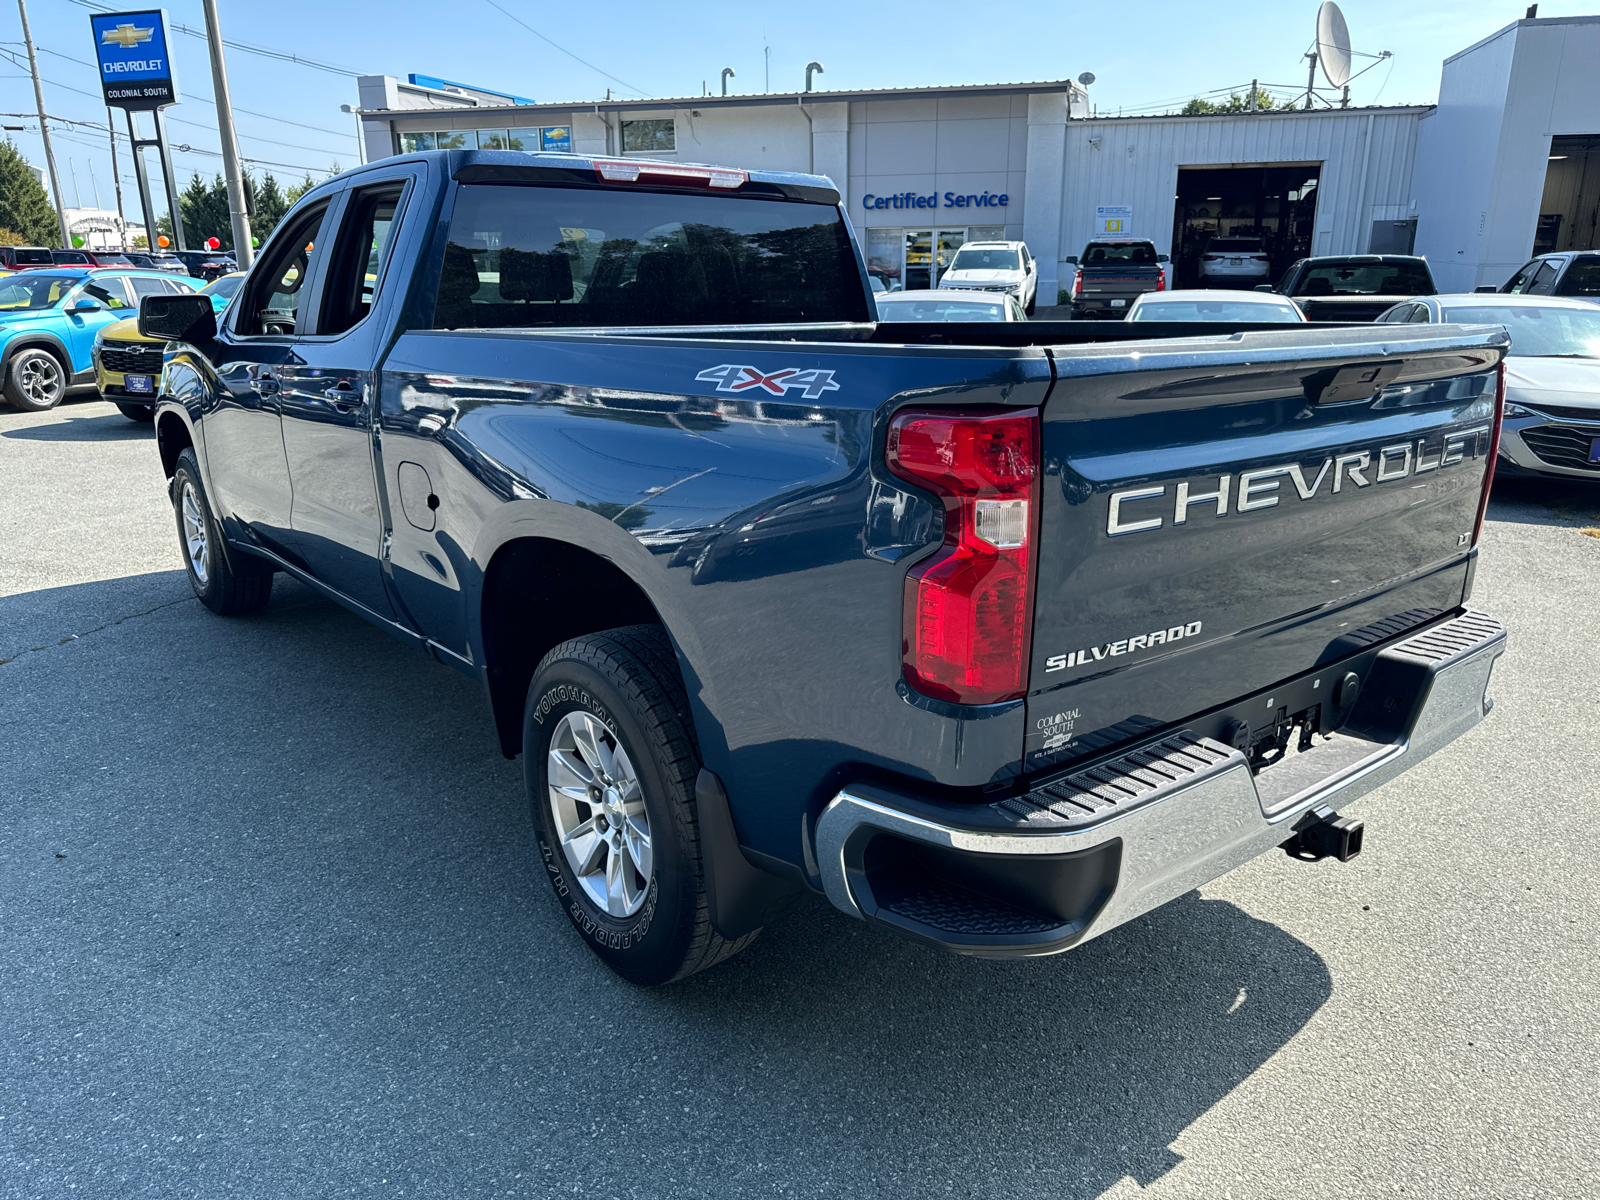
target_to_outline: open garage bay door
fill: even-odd
[[[1310,254],[1321,163],[1312,163],[1179,168],[1172,244],[1178,287],[1219,286],[1219,280],[1200,280],[1200,257],[1209,242],[1217,238],[1261,238],[1268,258],[1268,272],[1259,279],[1232,278],[1227,282],[1234,286],[1249,286],[1259,282],[1275,282],[1295,260]]]
[[[1552,138],[1546,177],[1533,253],[1537,255],[1549,252],[1600,248],[1600,156],[1600,135],[1585,136],[1558,136]]]

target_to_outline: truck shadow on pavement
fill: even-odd
[[[0,666],[0,716],[9,731],[0,812],[8,867],[0,877],[0,1110],[29,1111],[29,1141],[1,1150],[42,1195],[76,1179],[123,1177],[150,1194],[349,1194],[650,1196],[1094,1197],[1128,1177],[1147,1184],[1183,1161],[1171,1144],[1298,1033],[1332,994],[1330,972],[1313,948],[1232,904],[1192,894],[1062,957],[1021,962],[956,958],[876,932],[816,901],[787,916],[733,961],[675,986],[644,992],[617,979],[581,946],[538,869],[518,763],[500,757],[481,689],[290,582],[280,582],[271,608],[253,619],[218,620],[194,603],[171,603]],[[109,610],[128,593],[167,592],[166,574],[60,589],[64,611]],[[167,1148],[179,1127],[190,1138],[181,1157]]]

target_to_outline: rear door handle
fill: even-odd
[[[277,393],[280,389],[280,385],[272,375],[265,371],[250,379],[250,389],[260,395],[268,395]]]
[[[362,397],[360,393],[353,389],[349,382],[345,381],[324,391],[323,396],[334,404],[337,410],[341,412],[351,412],[362,403]]]

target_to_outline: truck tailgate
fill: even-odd
[[[1497,370],[1507,339],[1498,326],[1257,332],[1121,346],[1051,347],[1057,379],[1043,410],[1040,531],[1029,685],[1026,767],[1031,770],[1077,759],[1296,677],[1455,610],[1469,588],[1472,543],[1496,415]]]

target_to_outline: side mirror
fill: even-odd
[[[155,339],[194,342],[206,341],[215,338],[217,331],[215,313],[209,295],[194,294],[190,295],[153,295],[145,297],[139,308],[138,329],[142,336]]]
[[[1170,262],[1170,257],[1166,254],[1157,254],[1157,262]]]
[[[1274,287],[1269,284],[1259,284],[1254,287],[1253,291],[1260,292],[1271,293],[1274,291]]]
[[[1500,289],[1494,285],[1479,285],[1474,288],[1474,293],[1497,293]]]
[[[1078,256],[1068,256],[1062,260],[1063,262],[1076,265],[1079,261]]]
[[[73,303],[66,311],[70,314],[86,313],[100,310],[102,306],[97,300],[82,298]]]

